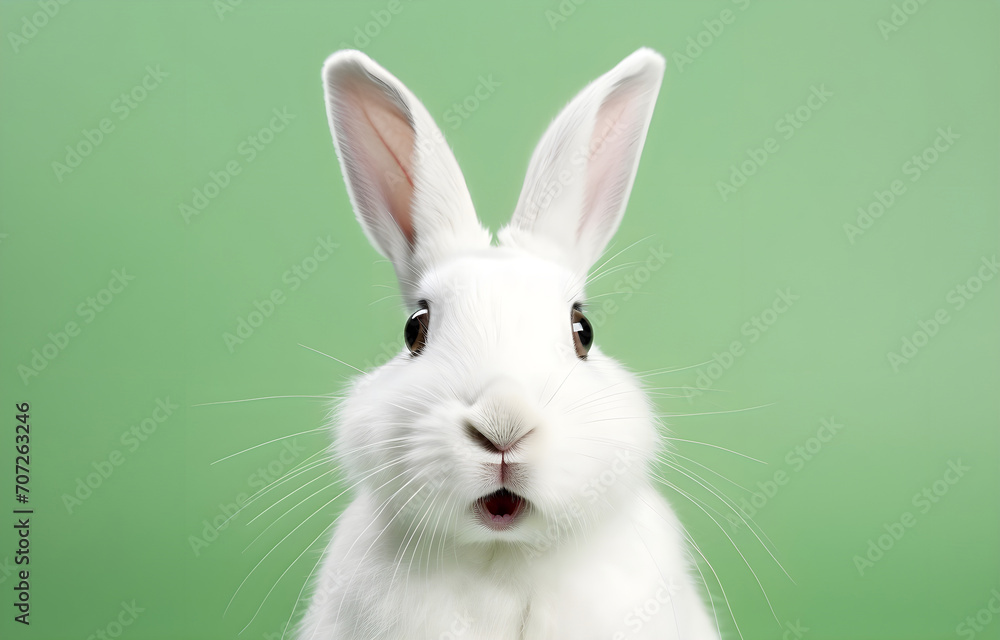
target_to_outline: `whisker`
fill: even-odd
[[[403,503],[378,534],[374,538],[368,548],[359,560],[357,565],[347,586],[350,587],[358,571],[372,549],[381,537],[410,501],[426,486],[427,482],[425,482]],[[418,476],[414,476],[401,487],[394,495],[396,495]],[[338,608],[337,619],[339,622],[339,616],[342,609]],[[343,603],[343,598],[341,601],[341,607]],[[369,527],[366,527],[366,532]],[[347,553],[349,555],[350,549]]]
[[[396,298],[403,298],[398,294],[391,294],[382,297],[371,302],[368,306],[373,306],[378,303],[389,299]]]
[[[733,611],[733,607],[729,601],[729,597],[726,593],[726,588],[722,585],[722,581],[712,564],[691,537],[685,530],[684,533],[685,537],[701,558],[712,572],[719,586],[719,590],[722,591],[722,597],[726,604],[726,608],[729,609],[729,615],[733,620],[733,624],[736,628],[737,635],[743,640],[743,633],[740,629],[740,625],[736,620],[736,615]],[[679,489],[672,487],[676,491],[689,500],[693,504],[700,509],[704,510],[688,493]],[[704,512],[721,529],[722,527],[708,512]],[[646,502],[646,505],[655,513],[659,515],[659,512]],[[640,501],[647,502],[642,497],[636,494]],[[716,616],[716,626],[718,626],[718,616]],[[723,633],[719,630],[720,635]],[[660,515],[661,519],[664,516]]]
[[[335,357],[315,349],[299,343],[299,346],[331,359],[360,373],[363,375],[368,375],[368,373]]]
[[[419,520],[414,519],[408,528],[406,533],[404,542],[397,554],[393,564],[396,565],[390,584],[394,584],[398,572],[407,549],[415,534],[419,529],[420,533],[414,546],[414,555],[410,559],[409,567],[412,568],[412,561],[418,550],[425,529],[421,528],[424,520],[430,513],[440,493],[434,493],[433,496],[427,497],[419,507],[422,511],[429,498],[432,504],[425,510]],[[408,568],[406,583],[408,585],[409,573]]]
[[[737,483],[726,476],[695,460],[686,456],[681,455],[675,451],[671,451],[668,455],[681,458],[697,465],[739,488],[751,494],[753,491]],[[661,455],[657,455],[657,459],[665,462]]]
[[[667,464],[707,490],[732,510],[749,529],[778,566],[793,583],[796,584],[794,580],[756,532],[750,522],[753,522],[752,517],[748,523],[738,506],[732,499],[720,492],[709,482],[694,472],[690,473],[678,465]]]
[[[777,403],[767,403],[767,404],[751,407],[739,409],[692,413],[672,414],[657,414],[657,417],[664,418],[687,417],[692,416],[715,415],[722,414],[737,413],[764,408],[775,405]]]
[[[321,478],[336,472],[338,468],[334,468],[326,471],[304,483],[266,508],[247,522],[245,526],[248,526],[263,516],[269,511],[295,494]],[[245,553],[261,536],[286,515],[304,502],[318,493],[336,484],[336,479],[334,481],[301,501],[277,518],[260,533],[243,551]]]
[[[274,396],[266,396],[256,398],[200,403],[189,406],[196,407],[218,405],[249,402],[271,399],[305,398],[322,399],[330,400],[343,399],[343,396],[327,395],[278,395]]]
[[[636,241],[619,251],[609,258],[605,260],[593,270],[590,277],[586,280],[586,284],[590,284],[593,280],[591,279],[599,274],[602,268],[623,253],[641,243],[654,237],[652,234]]]
[[[291,622],[294,617],[306,588],[310,583],[318,568],[325,558],[327,549],[324,549],[317,559],[302,585],[297,595],[291,612],[282,630],[279,640],[284,640],[286,633]],[[334,526],[339,519],[339,514],[327,529],[324,530],[324,533]]]
[[[774,610],[763,586],[759,578],[747,560],[742,552],[726,531],[724,527],[703,507],[694,499],[681,489],[669,482],[668,486],[688,498],[691,502],[705,513],[719,528],[731,543],[748,568],[758,584],[773,616],[780,626],[781,623]]]
[[[283,628],[281,637],[278,640],[283,640],[294,617],[299,604],[302,600],[302,596],[312,579],[320,565],[326,557],[328,548],[324,548],[323,552],[319,556],[313,566],[302,585],[297,595],[291,612]],[[330,526],[335,525],[338,520],[339,522],[340,514],[333,521]]]
[[[747,459],[758,463],[767,465],[768,463],[753,457],[718,445],[697,441],[678,438],[670,436],[662,436],[664,439],[674,441],[696,444],[721,450]]]
[[[288,471],[257,491],[248,498],[246,502],[224,521],[222,526],[236,517],[245,509],[268,493],[279,485],[291,480],[308,471],[324,464],[332,460],[332,456],[328,455],[320,458],[312,462],[309,461],[322,453],[326,449],[316,452]]]
[[[566,412],[571,412],[576,411],[594,402],[621,395],[632,393],[639,393],[634,389],[626,389],[622,391],[614,393],[605,393],[614,387],[628,384],[627,380],[609,385],[596,394],[592,394],[584,395],[579,399],[566,407]]]
[[[649,416],[617,416],[615,417],[601,418],[583,421],[584,424],[599,422],[613,421],[636,420],[645,420]]]
[[[644,378],[687,370],[701,366],[704,366],[714,361],[712,360],[683,367],[674,368],[656,369],[636,374],[636,377],[640,378]]]
[[[218,463],[266,445],[290,438],[317,432],[328,430],[329,426],[324,426],[276,438],[260,444],[256,445],[221,458],[210,464],[212,466]]]
[[[335,485],[336,480],[311,494],[302,500],[279,516],[258,535],[243,551],[244,553],[272,527],[278,522],[301,505],[319,493]],[[339,493],[334,499],[341,497],[370,477],[404,461],[403,457],[398,457],[389,463],[384,464],[367,474],[350,486]],[[304,488],[316,480],[324,476],[336,471],[336,469],[332,469],[327,471],[299,487],[292,492],[263,511],[247,523],[247,526],[263,515],[269,510],[295,493]]]
[[[282,573],[269,590],[248,623],[243,628],[238,635],[242,635],[253,622],[263,608],[268,598],[277,586],[280,581],[287,573],[310,548],[335,525],[337,518],[335,518],[315,539],[296,557]],[[303,521],[303,524],[313,517],[329,504],[328,502]]]
[[[554,399],[569,378],[571,374],[575,371],[578,364],[581,360],[577,360],[570,369],[563,380],[553,393],[549,398],[547,402],[541,407],[546,408],[550,402]]]
[[[709,567],[718,584],[725,603],[736,628],[739,637],[743,640],[743,636],[736,618],[721,580],[711,563],[701,550],[687,531],[682,528],[680,530],[682,535],[688,542],[691,548],[693,548]],[[642,496],[635,492],[629,484],[625,483],[626,488],[628,488],[638,500],[644,504],[658,517],[670,526],[675,526],[666,520],[660,512],[646,501]],[[719,629],[718,617],[716,612],[715,616],[717,628],[721,634],[721,629]],[[693,502],[691,497],[682,492],[683,495]],[[713,600],[713,612],[715,611]]]
[[[633,261],[620,264],[613,267],[610,267],[600,274],[594,273],[588,279],[585,284],[588,286],[609,275],[628,269],[637,265],[644,264],[640,261]]]
[[[338,462],[349,455],[369,448],[381,446],[388,443],[400,441],[408,441],[410,437],[402,437],[383,440],[330,454],[313,463],[308,461],[324,451],[315,453],[282,476],[273,481],[268,485],[259,490],[248,499],[246,503],[224,521],[227,522],[235,517],[241,512],[278,486],[310,470],[329,462]],[[386,450],[397,448],[404,444],[398,444],[385,447]]]
[[[429,575],[431,570],[430,563],[434,542],[434,538],[440,529],[439,527],[444,511],[443,507],[439,512],[432,531],[432,535],[427,546],[428,552],[427,556],[426,575]],[[454,508],[458,503],[451,503],[453,497],[458,488],[458,485],[453,485],[452,488],[444,502],[445,505],[452,504]],[[443,548],[445,537],[445,531],[441,531],[441,548]],[[451,513],[450,512],[447,522],[450,521]],[[442,557],[443,560],[443,552]]]
[[[245,583],[253,574],[256,570],[278,546],[319,512],[331,504],[341,496],[339,494],[323,505],[307,518],[302,521],[269,550],[264,556],[251,570],[238,587],[234,593],[227,606],[224,615],[228,610]],[[402,476],[406,472],[404,471],[396,477]]]

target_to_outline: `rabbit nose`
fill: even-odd
[[[484,429],[468,419],[465,423],[465,430],[470,439],[481,448],[490,453],[503,454],[515,448],[532,433],[533,429],[521,434],[510,430],[498,431],[491,429]]]
[[[539,417],[527,400],[520,386],[508,379],[496,379],[483,389],[465,420],[465,430],[470,439],[481,448],[491,453],[503,454],[514,449],[526,439],[540,423]]]

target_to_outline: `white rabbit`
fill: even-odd
[[[329,123],[352,205],[369,240],[394,266],[410,317],[404,329],[407,349],[383,366],[358,377],[337,412],[336,450],[354,495],[327,546],[309,608],[297,631],[299,639],[559,639],[674,638],[690,640],[720,637],[690,574],[686,534],[649,476],[661,440],[650,403],[636,378],[592,343],[593,331],[585,316],[584,281],[623,217],[666,62],[654,51],[641,48],[586,88],[556,117],[534,153],[512,221],[498,233],[498,247],[479,222],[457,162],[427,110],[398,79],[358,51],[337,51],[323,68]]]

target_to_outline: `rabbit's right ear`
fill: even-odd
[[[405,299],[410,307],[414,305],[412,290],[424,271],[449,254],[489,246],[490,234],[479,224],[463,176],[443,136],[424,106],[400,81],[360,51],[346,50],[333,54],[325,63],[323,73],[328,119],[350,198],[357,217],[372,244],[393,263]]]
[[[618,227],[624,213],[664,72],[665,61],[661,55],[649,49],[639,49],[589,85],[570,102],[548,128],[531,159],[526,180],[510,224],[498,233],[502,245],[520,247],[556,260],[582,275],[593,265]]]

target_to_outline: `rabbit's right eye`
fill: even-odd
[[[577,355],[580,359],[585,360],[593,342],[593,330],[592,326],[582,312],[579,306],[574,306],[571,317],[571,325],[574,343]]]
[[[421,352],[425,344],[429,325],[430,314],[426,301],[419,301],[420,308],[409,317],[404,328],[404,338],[407,347],[412,355],[416,356]]]

